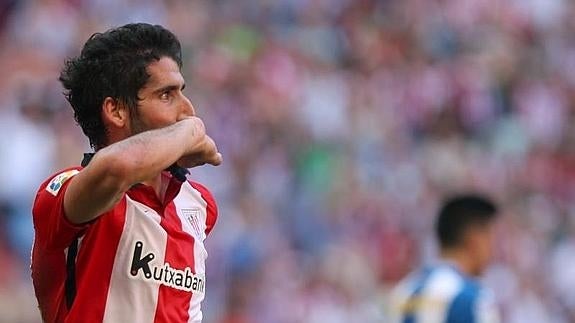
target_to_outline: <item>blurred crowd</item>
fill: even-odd
[[[92,33],[130,22],[142,21],[163,24],[182,40],[187,93],[224,156],[223,166],[192,169],[192,177],[210,187],[218,202],[221,217],[207,241],[209,286],[204,307],[205,323],[294,323],[385,322],[387,298],[391,287],[410,270],[435,258],[436,250],[432,228],[437,205],[447,193],[478,190],[496,198],[504,213],[498,228],[496,259],[483,280],[494,289],[505,323],[575,322],[575,249],[575,19],[575,2],[564,0],[171,0],[0,0],[0,183],[0,322],[39,322],[29,274],[30,248],[33,236],[29,209],[39,184],[58,169],[78,164],[89,145],[75,121],[57,80],[64,58],[78,54],[83,43]]]

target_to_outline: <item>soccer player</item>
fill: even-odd
[[[185,85],[181,72],[182,63],[180,43],[174,34],[159,25],[139,24],[127,25],[92,35],[84,45],[79,56],[68,61],[59,76],[78,123],[96,152],[86,155],[81,165],[57,172],[40,185],[33,208],[35,235],[31,265],[33,282],[42,317],[45,322],[202,322],[201,304],[206,289],[204,240],[216,221],[217,211],[214,199],[206,187],[186,179],[187,168],[207,164],[218,165],[223,160],[213,140],[207,135],[202,121],[196,117],[193,105],[182,91]]]
[[[392,292],[391,301],[392,323],[495,323],[500,321],[491,295],[476,279],[484,270],[490,261],[492,250],[492,237],[497,211],[495,204],[484,197],[473,195],[463,195],[451,198],[445,201],[439,213],[435,227],[440,246],[440,260],[438,264],[423,268],[407,276]]]

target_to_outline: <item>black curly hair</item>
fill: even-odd
[[[160,25],[154,25],[143,23],[134,23],[111,29],[103,33],[95,33],[87,41],[78,57],[67,60],[61,73],[59,79],[65,90],[64,94],[74,110],[74,117],[89,140],[92,147],[97,150],[106,145],[107,135],[101,116],[101,109],[105,98],[110,97],[125,105],[137,115],[138,97],[138,92],[146,83],[150,76],[146,71],[147,66],[152,62],[164,57],[170,57],[182,68],[181,49],[180,42],[174,34]]]

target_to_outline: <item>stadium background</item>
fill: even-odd
[[[430,230],[435,209],[442,194],[460,190],[479,189],[494,195],[504,207],[504,220],[500,223],[497,259],[486,275],[486,283],[495,289],[506,323],[575,322],[575,149],[575,2],[564,0],[247,0],[236,1],[68,0],[0,0],[0,322],[39,322],[28,271],[31,240],[30,204],[38,184],[57,169],[78,163],[88,147],[65,101],[56,76],[66,56],[76,55],[89,34],[128,22],[143,21],[164,24],[182,39],[189,96],[224,154],[225,162],[221,167],[203,167],[193,171],[194,177],[211,187],[220,205],[220,219],[206,245],[210,251],[205,323],[323,322],[385,322],[385,302],[390,286],[409,270],[434,257],[435,248]]]

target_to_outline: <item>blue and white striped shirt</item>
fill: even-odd
[[[390,308],[391,316],[390,323],[499,323],[500,319],[492,296],[486,289],[482,288],[476,280],[463,274],[450,264],[442,264],[434,266],[427,267],[413,273],[406,277],[392,292]]]

